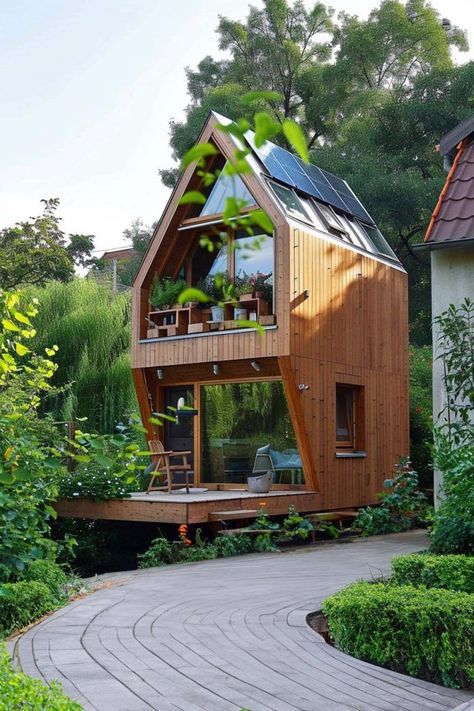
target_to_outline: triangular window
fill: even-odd
[[[255,200],[248,190],[239,176],[234,175],[228,176],[223,169],[213,186],[200,214],[201,216],[221,214],[224,210],[227,196],[245,200],[249,207],[255,205]]]

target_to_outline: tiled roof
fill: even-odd
[[[466,145],[462,145],[459,149],[435,210],[425,238],[426,243],[458,242],[464,240],[474,240],[474,140],[472,139]]]

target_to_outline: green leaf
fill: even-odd
[[[278,102],[283,100],[283,96],[279,93],[274,91],[253,91],[245,94],[241,97],[240,101],[244,106],[248,106],[257,101],[265,101],[269,102],[273,101]]]
[[[309,153],[305,136],[300,126],[293,121],[286,119],[283,123],[283,131],[285,136],[291,145],[298,154],[305,162],[309,162]]]
[[[262,334],[264,333],[264,329],[262,325],[255,321],[245,320],[236,320],[236,324],[238,328],[247,328],[255,330]]]
[[[31,324],[30,319],[29,321],[28,317],[17,311],[14,311],[13,314],[16,320],[22,323],[30,326]]]
[[[271,234],[273,231],[273,225],[271,221],[267,215],[263,210],[256,210],[250,214],[251,222],[256,224],[266,232]]]
[[[45,505],[44,509],[53,519],[57,519],[57,513],[55,509],[49,505]]]
[[[267,140],[278,134],[281,130],[280,124],[273,121],[269,114],[263,112],[255,113],[254,121],[255,119],[255,144],[257,148],[262,146],[265,142]]]
[[[114,465],[113,464],[113,460],[106,456],[102,454],[95,454],[94,456],[94,460],[101,466],[105,468],[109,468]]]
[[[205,204],[206,198],[201,192],[197,191],[188,191],[183,195],[179,201],[179,205],[190,204]]]
[[[6,484],[10,484],[14,482],[14,477],[11,472],[7,471],[0,471],[0,483]]]
[[[20,329],[14,322],[9,319],[6,318],[2,320],[2,323],[5,329],[11,331],[16,331],[16,332],[20,331]]]
[[[191,162],[198,161],[209,156],[216,155],[218,152],[215,146],[209,143],[205,143],[195,146],[188,151],[187,151],[183,158],[181,162],[181,169],[184,170]]]
[[[80,462],[81,463],[86,463],[90,462],[91,459],[90,456],[86,455],[72,455],[76,461]]]
[[[30,352],[28,348],[19,342],[15,342],[15,349],[18,355],[22,356],[26,355],[26,353]]]
[[[28,470],[21,467],[19,467],[14,470],[14,476],[16,480],[21,481],[28,481],[31,477],[32,479],[32,472]]]
[[[179,295],[178,300],[179,303],[186,303],[190,301],[197,301],[203,303],[208,303],[211,298],[199,289],[195,288],[187,288]]]

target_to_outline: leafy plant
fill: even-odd
[[[435,552],[452,553],[470,553],[474,551],[474,303],[467,298],[458,308],[452,305],[433,321],[438,333],[438,349],[443,368],[443,383],[446,395],[446,404],[441,413],[435,431],[434,466],[443,473],[441,504],[435,512],[432,531],[432,548]]]
[[[358,658],[400,672],[452,687],[467,687],[474,682],[472,621],[474,613],[474,595],[450,590],[386,584],[358,582],[329,597],[323,604],[323,612],[327,616],[330,634],[341,650]]]
[[[68,582],[68,577],[61,567],[52,560],[42,559],[38,559],[31,562],[22,573],[22,580],[29,581],[38,581],[44,583],[49,589],[54,599],[59,602],[65,600],[65,589]]]
[[[310,534],[314,529],[310,520],[303,517],[298,513],[292,504],[289,508],[288,515],[284,520],[282,526],[282,534],[281,539],[286,540],[292,540],[296,538],[299,538],[303,540],[307,540]]]
[[[153,307],[157,309],[161,309],[171,307],[178,302],[180,294],[187,288],[187,282],[183,279],[173,279],[170,277],[156,278],[150,297],[150,301]]]
[[[253,551],[253,542],[251,537],[244,534],[238,535],[227,535],[217,536],[213,542],[212,545],[216,553],[216,557],[227,557],[249,553]]]
[[[271,531],[276,531],[280,529],[279,523],[271,520],[268,514],[265,509],[266,503],[259,503],[259,512],[254,522],[250,524],[249,528],[255,530],[261,530],[265,529]]]
[[[44,709],[50,711],[81,711],[82,707],[79,703],[72,701],[63,694],[59,683],[54,681],[47,685],[40,681],[27,676],[25,674],[13,671],[11,666],[10,657],[4,645],[0,644],[0,710],[7,711],[33,709]]]
[[[43,582],[36,580],[0,584],[0,637],[4,637],[57,608],[59,604],[48,586]]]
[[[378,495],[382,503],[378,508],[368,507],[360,510],[352,526],[366,536],[406,530],[423,523],[428,513],[428,507],[426,498],[418,488],[418,475],[411,467],[410,462],[405,458],[401,458],[395,469],[394,477],[384,482],[386,490]]]
[[[442,588],[469,593],[474,593],[474,557],[463,555],[432,555],[423,553],[398,556],[392,559],[391,564],[393,571],[391,582],[398,585],[408,585]]]
[[[433,481],[433,474],[431,462],[431,451],[433,440],[432,402],[432,346],[411,346],[409,355],[410,373],[410,455],[414,469],[418,472],[421,486],[432,489]]]

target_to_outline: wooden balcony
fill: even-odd
[[[266,300],[248,294],[242,296],[238,302],[231,302],[223,304],[222,318],[218,320],[213,316],[211,308],[203,308],[193,303],[182,306],[177,304],[165,309],[148,311],[147,339],[161,339],[192,334],[207,333],[213,331],[223,331],[234,330],[240,328],[239,321],[250,321],[263,326],[271,326],[276,324],[275,315],[270,313],[270,306]]]

